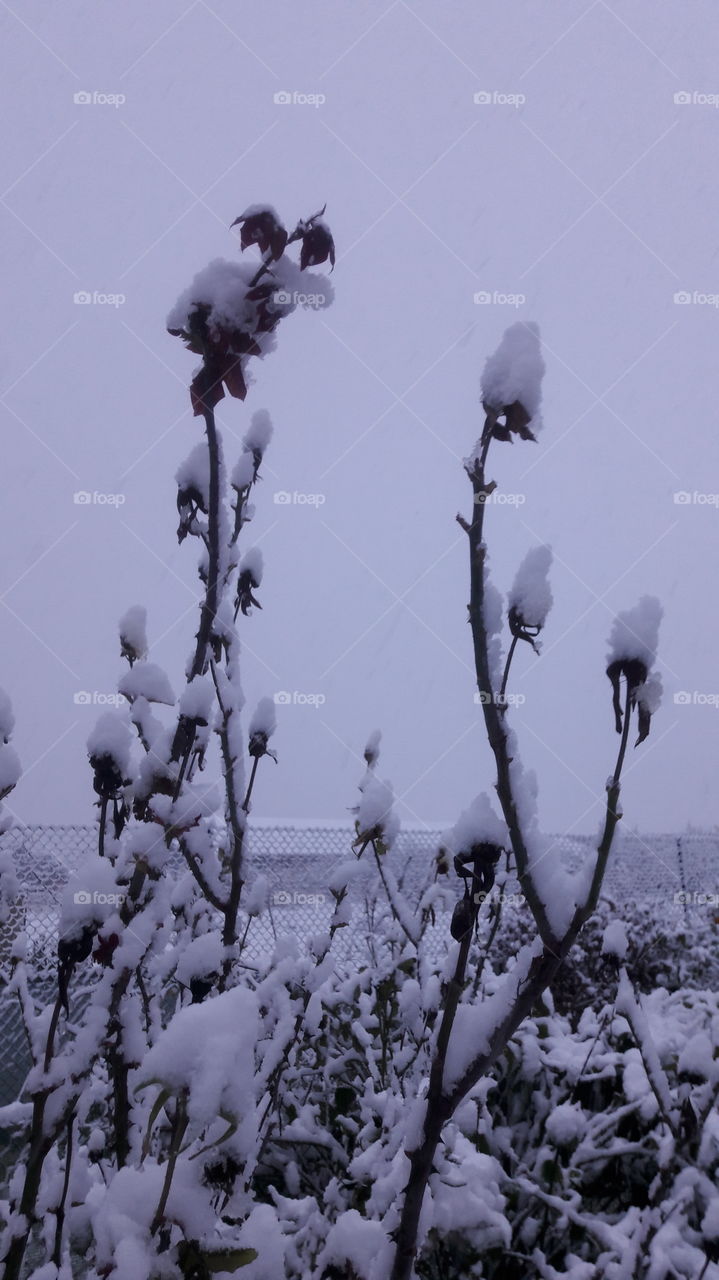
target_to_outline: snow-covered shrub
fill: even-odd
[[[238,546],[253,512],[250,500],[272,433],[267,413],[254,414],[229,481],[213,409],[226,391],[244,400],[248,384],[247,361],[272,351],[277,327],[307,293],[306,268],[334,259],[334,243],[321,212],[299,222],[289,235],[271,206],[251,206],[240,217],[241,249],[259,247],[260,265],[217,261],[199,273],[172,309],[167,328],[202,359],[189,387],[194,414],[203,420],[204,436],[177,470],[178,540],[195,539],[202,594],[198,630],[179,699],[163,669],[149,658],[146,610],[134,605],[120,619],[120,650],[129,667],[118,683],[124,706],[102,716],[87,742],[99,812],[98,855],[79,871],[63,900],[58,943],[58,992],[53,1007],[37,1011],[27,989],[21,938],[12,950],[12,979],[24,1016],[34,1063],[21,1098],[1,1119],[14,1127],[24,1150],[10,1189],[0,1253],[8,1280],[20,1280],[29,1241],[53,1271],[82,1268],[89,1275],[200,1275],[255,1265],[256,1250],[237,1225],[258,1224],[248,1186],[261,1135],[260,1110],[276,1103],[268,1090],[301,1011],[308,961],[289,953],[268,966],[255,991],[247,981],[241,953],[253,916],[241,910],[246,868],[246,831],[257,767],[270,750],[275,711],[265,698],[245,728],[237,615],[249,618],[261,580],[261,557]],[[206,1151],[241,1188],[230,1234],[217,1214],[218,1180],[205,1175]],[[0,801],[17,782],[17,759],[8,743],[13,718],[4,695],[0,699]],[[88,1000],[78,1004],[78,978],[94,965]],[[314,297],[328,305],[333,295],[329,281],[316,276]],[[12,899],[12,869],[2,864],[2,897]],[[250,1274],[276,1274],[277,1248],[271,1265],[266,1258]],[[284,252],[295,242],[301,250],[298,264]]]
[[[266,414],[255,413],[229,476],[213,410],[225,392],[244,400],[250,358],[267,354],[302,270],[334,258],[332,238],[320,212],[288,234],[271,206],[253,206],[240,216],[241,247],[261,250],[259,269],[214,261],[183,293],[167,323],[203,361],[190,386],[192,405],[206,433],[177,471],[179,540],[196,539],[202,595],[196,640],[178,691],[150,656],[145,611],[136,605],[120,621],[124,708],[103,717],[87,744],[99,809],[98,851],[67,889],[60,924],[57,998],[48,1009],[34,1008],[21,937],[13,943],[9,976],[24,1016],[34,1062],[20,1099],[0,1113],[0,1124],[17,1135],[19,1158],[1,1207],[4,1277],[40,1280],[202,1280],[241,1273],[249,1280],[455,1280],[543,1277],[717,1280],[719,1133],[715,1103],[719,1071],[719,1012],[715,995],[693,983],[705,961],[709,938],[659,939],[646,912],[629,919],[629,946],[609,907],[596,908],[619,811],[620,779],[633,715],[644,739],[660,692],[653,672],[660,607],[646,597],[614,624],[607,663],[620,742],[594,865],[572,877],[549,852],[538,830],[535,780],[523,772],[505,695],[516,643],[537,644],[552,605],[549,548],[530,549],[504,605],[488,574],[483,521],[493,484],[484,473],[492,441],[535,440],[540,426],[542,355],[536,326],[513,325],[485,367],[482,389],[486,425],[466,468],[472,484],[474,517],[467,522],[471,577],[470,617],[480,703],[497,766],[496,801],[483,791],[464,810],[423,875],[397,862],[393,786],[377,775],[379,733],[367,741],[352,847],[328,885],[334,907],[324,930],[304,939],[278,932],[264,885],[247,864],[246,833],[257,769],[274,750],[275,706],[264,698],[247,720],[240,678],[240,636],[259,604],[263,565],[257,548],[239,549],[272,427]],[[17,763],[7,750],[13,717],[0,695],[0,800],[17,780]],[[275,942],[250,964],[246,945],[261,916],[271,921]],[[497,905],[510,871],[518,875],[528,910]],[[446,928],[447,958],[430,960],[429,932]],[[0,889],[12,901],[12,867],[1,866]],[[294,241],[301,242],[299,265],[284,255]],[[342,954],[339,940],[351,929],[355,945]],[[654,989],[666,969],[677,981]]]
[[[615,993],[617,968],[610,955],[603,953],[603,936],[608,924],[621,920],[625,927],[628,946],[626,962],[636,989],[647,994],[660,987],[672,992],[683,990],[719,990],[719,949],[717,945],[717,928],[712,911],[695,911],[687,922],[674,905],[664,905],[654,897],[619,903],[604,895],[569,952],[566,962],[558,971],[549,986],[555,1008],[574,1022],[579,1019],[587,1006],[598,1007],[611,1001]],[[531,917],[526,905],[512,904],[504,907],[502,924],[492,948],[493,961],[499,969],[517,952],[530,927]]]

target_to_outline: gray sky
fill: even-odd
[[[4,452],[0,509],[2,673],[18,717],[16,745],[27,771],[11,803],[23,821],[87,821],[93,797],[84,740],[121,670],[115,623],[130,603],[146,603],[154,655],[177,685],[196,625],[194,549],[177,546],[174,471],[200,435],[186,389],[195,359],[164,331],[172,302],[209,259],[239,252],[227,225],[251,202],[271,201],[289,224],[326,204],[338,251],[331,310],[293,314],[280,328],[278,352],[255,366],[247,403],[224,400],[219,413],[230,463],[254,409],[268,408],[276,425],[251,538],[266,557],[261,612],[243,623],[247,701],[282,690],[325,700],[279,707],[279,767],[265,770],[255,791],[257,816],[343,818],[356,796],[363,744],[373,727],[383,728],[382,774],[394,781],[405,823],[448,821],[494,778],[473,691],[465,537],[453,519],[472,496],[461,466],[481,427],[477,388],[483,360],[517,318],[538,322],[545,346],[544,430],[538,444],[497,445],[491,474],[515,501],[490,508],[486,525],[495,585],[507,591],[520,557],[535,542],[552,543],[554,602],[541,659],[520,653],[512,687],[527,699],[513,714],[526,764],[539,772],[541,822],[547,831],[594,831],[616,747],[604,657],[612,615],[649,591],[665,604],[659,654],[666,695],[649,740],[630,760],[623,793],[626,822],[647,831],[716,824],[716,749],[719,720],[715,625],[719,484],[715,367],[719,339],[716,157],[719,32],[713,3],[695,0],[690,11],[645,0],[591,4],[377,2],[169,3],[28,0],[0,10],[4,50],[2,249],[5,331],[0,357]],[[122,503],[73,503],[75,491],[123,496]],[[321,504],[273,502],[278,491],[323,496]],[[124,302],[75,304],[76,292],[125,297]],[[95,706],[75,703],[79,690],[95,694]]]

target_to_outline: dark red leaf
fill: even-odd
[[[328,229],[323,224],[312,226],[303,236],[300,263],[300,269],[304,270],[309,266],[319,265],[329,259],[333,267],[335,263],[335,251],[333,239]]]
[[[213,366],[204,365],[195,376],[190,386],[191,400],[194,416],[200,416],[206,411],[212,410],[215,406],[224,396],[224,391],[221,377]]]
[[[241,235],[240,244],[242,252],[252,244],[257,244],[264,255],[271,249],[272,260],[281,257],[287,242],[287,233],[284,227],[280,224],[271,210],[265,209],[252,214],[245,218],[238,218],[232,225],[241,224]]]
[[[227,365],[224,372],[224,380],[226,388],[230,395],[241,400],[245,399],[247,392],[247,388],[243,375],[239,358]]]

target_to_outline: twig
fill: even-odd
[[[178,1099],[164,1180],[160,1199],[150,1229],[151,1235],[155,1235],[162,1224],[176,1164],[184,1134],[188,1124],[184,1098],[181,1094]]]
[[[65,1208],[69,1187],[73,1147],[73,1136],[74,1112],[70,1112],[67,1119],[67,1133],[65,1167],[62,1192],[60,1202],[56,1211],[56,1226],[54,1246],[52,1260],[57,1268],[60,1269],[62,1258],[62,1240],[65,1218]]]

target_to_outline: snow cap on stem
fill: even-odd
[[[129,608],[119,620],[119,633],[121,645],[121,656],[127,659],[131,667],[134,662],[146,658],[148,651],[148,645],[146,628],[147,618],[147,611],[142,605],[134,605]]]
[[[230,481],[234,489],[240,494],[249,489],[257,478],[259,468],[273,433],[273,427],[269,414],[266,410],[258,410],[253,414],[250,425],[243,439],[243,451],[232,471]]]
[[[151,702],[174,706],[176,699],[168,678],[162,667],[155,663],[144,662],[124,674],[118,685],[118,691],[132,703],[139,697]]]
[[[508,595],[509,623],[512,635],[527,641],[538,651],[536,640],[545,623],[553,602],[553,597],[548,577],[553,558],[551,548],[544,544],[530,549],[519,566],[511,589]]]
[[[620,698],[620,678],[625,677],[631,707],[637,706],[639,734],[635,745],[639,745],[648,736],[652,714],[658,709],[661,700],[662,686],[659,674],[651,671],[657,653],[659,627],[663,614],[662,606],[656,597],[644,595],[633,608],[619,613],[614,620],[610,634],[607,658],[607,674],[612,686],[616,731],[621,734],[623,728]]]
[[[273,434],[273,426],[268,410],[260,409],[253,413],[250,425],[243,439],[243,446],[254,454],[259,454],[260,459],[266,451]]]
[[[108,711],[100,716],[87,740],[87,748],[91,766],[94,772],[94,790],[101,796],[111,795],[126,783],[130,767],[130,758],[131,736],[128,727],[116,712]]]
[[[538,326],[533,323],[517,322],[506,330],[497,350],[486,360],[481,380],[482,402],[488,417],[488,427],[495,439],[510,441],[513,433],[526,440],[534,440],[542,425],[540,409],[542,380],[545,370]]]
[[[356,810],[357,843],[362,847],[372,840],[379,840],[386,848],[390,848],[398,834],[400,825],[398,817],[394,812],[394,797],[392,785],[389,781],[378,779],[372,771],[372,765],[368,764],[367,772],[359,787],[360,791],[360,800]]]
[[[259,701],[250,721],[249,730],[249,755],[254,758],[259,758],[265,755],[269,755],[276,760],[276,754],[268,749],[268,742],[276,728],[276,712],[274,700],[265,696]]]
[[[259,548],[254,547],[249,549],[241,561],[239,566],[237,583],[236,610],[240,610],[244,616],[249,615],[252,607],[263,608],[254,594],[261,584],[264,566],[262,553]]]
[[[364,757],[369,769],[372,769],[378,760],[380,752],[381,730],[378,729],[371,732],[367,740],[364,751]]]
[[[488,796],[483,792],[476,796],[467,809],[462,812],[454,825],[444,836],[443,842],[453,855],[469,856],[476,845],[491,844],[501,848],[507,847],[509,838],[506,824],[495,814]]]

